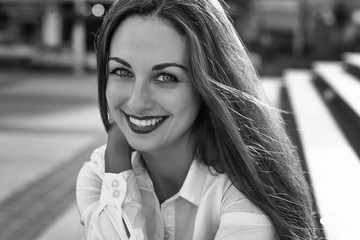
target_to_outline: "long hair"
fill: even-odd
[[[108,111],[105,93],[107,81],[107,63],[111,38],[117,26],[127,17],[134,14],[146,17],[155,16],[171,23],[178,32],[186,37],[188,48],[189,74],[195,87],[200,95],[202,103],[199,114],[192,129],[192,134],[195,140],[196,158],[219,173],[225,173],[231,181],[233,185],[266,214],[274,225],[279,239],[316,239],[316,230],[310,191],[301,169],[298,156],[284,129],[284,124],[278,111],[271,108],[264,97],[257,74],[249,59],[246,50],[221,4],[216,0],[118,0],[112,6],[105,17],[97,38],[98,86],[99,102],[101,115],[105,129],[109,129]]]

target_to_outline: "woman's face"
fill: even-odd
[[[190,135],[190,130],[197,116],[200,106],[199,96],[193,85],[188,72],[187,51],[186,38],[181,35],[169,24],[155,17],[149,17],[145,18],[134,15],[124,20],[115,31],[111,41],[108,66],[109,76],[107,81],[106,95],[110,114],[122,131],[130,144],[134,149],[145,152],[180,148],[180,146],[188,143]]]

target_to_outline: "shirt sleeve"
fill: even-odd
[[[147,239],[145,223],[145,219],[142,213],[141,196],[137,185],[135,176],[132,169],[118,174],[109,173],[105,173],[104,168],[104,152],[105,146],[94,151],[89,162],[85,162],[79,173],[77,181],[76,192],[77,204],[80,215],[81,221],[85,228],[85,235],[87,240],[143,240]]]
[[[266,215],[265,215],[238,190],[237,190],[235,186],[231,185],[223,197],[219,228],[216,234],[215,240],[233,240],[237,239],[246,240],[277,240],[276,234],[273,225]]]

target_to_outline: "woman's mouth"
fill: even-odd
[[[129,126],[132,131],[139,134],[144,134],[149,133],[153,131],[159,127],[168,117],[169,116],[153,116],[139,117],[131,115],[129,115],[124,112],[123,112],[125,116]]]

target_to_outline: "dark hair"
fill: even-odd
[[[284,124],[278,111],[271,108],[265,99],[257,74],[250,61],[246,51],[232,24],[220,3],[216,0],[118,0],[113,5],[105,17],[97,39],[98,89],[100,110],[105,129],[109,129],[108,111],[105,93],[108,75],[107,70],[107,63],[110,43],[114,32],[118,25],[127,17],[134,14],[146,17],[157,17],[172,24],[187,39],[188,49],[189,72],[194,85],[201,97],[202,105],[198,116],[192,129],[192,133],[195,140],[196,158],[214,169],[219,173],[225,173],[236,187],[268,216],[272,222],[280,239],[315,239],[316,237],[311,194],[299,163],[299,159],[295,149],[284,130]]]

